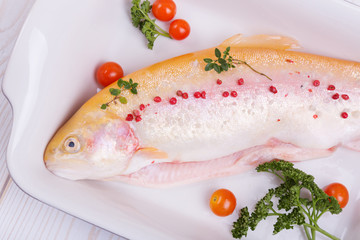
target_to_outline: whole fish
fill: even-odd
[[[138,83],[136,94],[123,90],[121,94],[127,99],[127,104],[122,104],[109,92],[109,88],[119,88],[115,83],[102,90],[82,106],[67,123],[60,128],[48,144],[44,156],[46,167],[56,175],[73,180],[84,179],[109,179],[147,186],[168,185],[191,182],[234,174],[250,169],[262,162],[277,158],[292,161],[297,161],[329,156],[339,146],[360,150],[360,63],[287,50],[298,47],[297,41],[287,37],[262,35],[247,37],[237,35],[222,43],[218,48],[222,54],[230,47],[229,55],[243,63],[218,74],[215,70],[205,71],[207,63],[203,60],[209,58],[216,60],[214,48],[188,54],[164,61],[135,72],[122,79]],[[101,108],[106,103],[106,109]]]

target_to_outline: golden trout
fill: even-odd
[[[153,65],[130,74],[123,78],[126,82],[131,79],[138,84],[136,94],[123,90],[120,94],[128,100],[124,105],[109,92],[109,88],[118,88],[117,83],[112,84],[98,93],[84,104],[57,132],[47,146],[44,156],[46,167],[55,174],[68,179],[113,179],[147,186],[168,185],[191,182],[238,173],[251,168],[262,162],[278,158],[290,161],[298,161],[329,156],[339,145],[356,150],[360,149],[360,63],[287,50],[298,47],[296,40],[284,37],[261,35],[246,37],[237,34],[217,47],[222,54],[230,46],[230,55],[234,60],[240,60],[236,66],[218,74],[215,70],[205,71],[207,58],[216,59],[213,48],[176,57]],[[101,109],[102,104],[107,104],[107,109]]]

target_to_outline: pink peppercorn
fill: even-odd
[[[183,99],[188,99],[188,93],[183,93],[182,96]]]
[[[195,92],[194,95],[195,98],[200,98],[201,97],[201,93],[199,92]]]
[[[313,86],[318,87],[320,85],[320,81],[318,80],[314,80],[313,82]]]
[[[275,94],[277,93],[277,91],[276,87],[272,86],[271,85],[269,89],[270,91],[271,92]]]
[[[203,91],[201,93],[201,98],[206,99],[206,93],[207,92]]]
[[[134,110],[133,113],[134,116],[137,117],[135,116],[140,116],[140,111],[138,110]]]
[[[132,121],[134,118],[132,114],[128,114],[126,118],[126,121]]]
[[[229,92],[228,91],[224,91],[226,92],[223,92],[222,96],[224,97],[228,97],[229,96]]]
[[[339,99],[339,95],[340,94],[336,93],[331,97],[335,100]]]
[[[335,90],[335,86],[333,85],[329,85],[327,89],[331,91]]]
[[[236,91],[232,91],[231,94],[232,97],[237,97],[237,95],[238,95]]]
[[[350,97],[346,94],[342,94],[341,96],[344,100],[348,100],[349,98]]]
[[[243,85],[244,84],[244,80],[245,79],[241,78],[240,79],[239,78],[237,82],[238,84],[239,85]]]
[[[177,99],[173,97],[173,99],[172,97],[169,101],[171,105],[175,105],[177,103]]]
[[[154,99],[154,101],[158,103],[159,102],[161,102],[161,98],[158,96],[157,95]]]

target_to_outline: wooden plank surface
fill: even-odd
[[[12,115],[11,108],[2,92],[0,92],[0,239],[74,239],[78,240],[83,239],[124,239],[119,236],[76,218],[56,209],[46,205],[24,193],[12,180],[6,167],[6,161],[5,156],[7,143],[10,135]],[[1,85],[6,67],[17,37],[26,18],[35,0],[0,0],[0,85]]]

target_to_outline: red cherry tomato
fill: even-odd
[[[232,214],[236,206],[236,199],[233,193],[230,191],[226,189],[219,189],[213,193],[210,199],[210,207],[213,213],[219,216],[223,217]]]
[[[161,21],[169,21],[174,18],[174,17],[176,13],[176,4],[171,0],[156,0],[152,6],[152,12],[155,17],[156,18]]]
[[[96,73],[96,78],[99,83],[100,84],[105,87],[118,80],[124,76],[123,70],[121,66],[118,64],[114,62],[107,62],[105,63],[99,67]]]
[[[347,188],[343,185],[339,183],[333,183],[325,187],[324,191],[327,195],[335,197],[339,203],[340,207],[343,208],[347,205],[349,198],[349,194]]]
[[[169,29],[169,33],[172,38],[178,40],[182,40],[186,38],[190,33],[190,26],[185,20],[181,19],[177,19],[172,22],[171,23]]]

